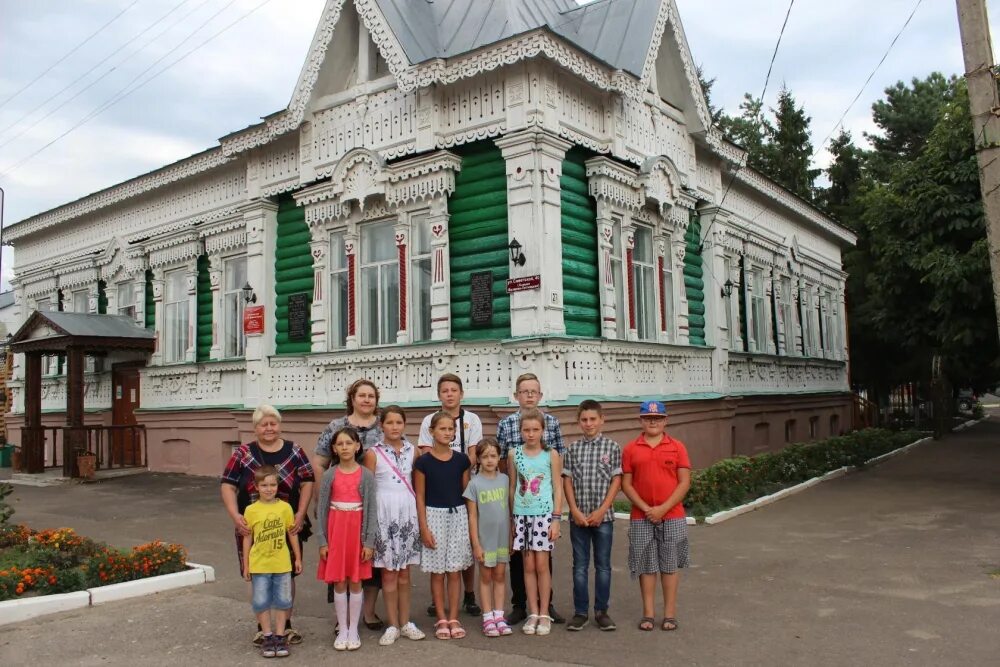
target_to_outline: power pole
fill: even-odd
[[[1000,116],[1000,97],[996,73],[994,69],[993,54],[985,0],[957,0],[958,15],[970,105],[979,169],[984,212],[986,222],[994,300],[998,323],[1000,325]]]

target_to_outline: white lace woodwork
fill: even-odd
[[[248,172],[256,177],[257,196],[264,197],[269,197],[297,188],[300,182],[299,173],[300,163],[298,137],[291,137],[267,146],[259,151],[255,152],[248,168]]]
[[[86,410],[111,410],[112,394],[110,373],[84,373],[84,406]],[[65,412],[67,401],[67,380],[66,375],[43,377],[41,384],[41,399],[43,412]],[[17,392],[23,392],[23,384],[17,387]],[[50,450],[52,444],[48,442]]]
[[[159,368],[144,368],[139,370],[142,389],[142,409],[164,409],[196,406],[200,408],[244,406],[246,364],[241,361],[228,362],[217,362],[206,364],[170,366]]]
[[[508,130],[504,78],[501,74],[492,72],[481,77],[442,88],[438,98],[439,119],[437,125],[440,145],[447,147],[497,136]]]
[[[450,319],[450,284],[449,245],[447,200],[443,198],[431,207],[428,223],[431,233],[432,274],[431,281],[431,340],[442,341],[451,339]]]
[[[408,323],[410,306],[409,281],[409,259],[411,255],[409,246],[410,230],[410,225],[405,216],[399,216],[398,222],[393,228],[395,244],[397,252],[398,290],[398,328],[396,336],[396,344],[403,345],[410,342],[408,332],[411,328]]]
[[[212,315],[212,343],[209,354],[210,360],[218,360],[223,358],[224,354],[220,332],[220,327],[223,326],[224,318],[223,291],[224,269],[224,261],[221,255],[208,253],[206,249],[209,261],[209,273],[211,293]]]
[[[320,225],[310,226],[311,237],[310,244],[310,251],[313,259],[314,281],[313,300],[311,310],[311,349],[313,353],[319,353],[327,351],[327,337],[328,319],[326,303],[326,289],[329,285],[330,279],[327,270],[331,239],[327,227]]]
[[[598,234],[599,270],[601,309],[601,327],[602,337],[608,339],[617,339],[617,322],[619,318],[626,317],[625,313],[617,313],[617,307],[612,258],[614,226],[614,220],[612,216],[612,208],[609,202],[598,198],[596,209],[596,225]]]
[[[533,129],[507,135],[495,141],[506,162],[508,215],[508,234],[511,240],[518,239],[526,260],[523,266],[511,265],[510,278],[540,275],[540,288],[515,292],[510,295],[511,331],[512,336],[565,334],[562,297],[562,264],[560,180],[565,153],[571,146],[568,142],[543,131]]]
[[[156,334],[154,350],[150,358],[150,366],[160,366],[163,362],[164,332],[164,272],[162,268],[151,268],[152,274],[151,284],[153,293],[154,309],[154,320],[156,324]]]
[[[795,357],[780,357],[765,355],[741,353],[730,353],[728,365],[729,392],[734,395],[800,393],[843,392],[848,390],[847,367],[843,362]]]

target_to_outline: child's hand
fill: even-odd
[[[243,579],[248,582],[251,581],[251,575],[249,571],[249,565],[248,563],[244,563],[243,570],[244,574]]]
[[[420,531],[421,536],[421,540],[424,546],[430,549],[436,549],[436,542],[433,534],[430,530],[425,528]]]
[[[319,556],[321,560],[326,560],[328,557],[328,551],[329,551],[327,546],[322,546],[320,547],[319,548]]]
[[[484,563],[485,553],[481,545],[476,545],[473,549],[473,554],[476,561],[480,563]]]
[[[373,548],[369,547],[364,547],[362,551],[362,561],[368,561],[372,560],[374,553]]]
[[[596,510],[587,516],[587,522],[589,526],[596,527],[600,526],[603,522],[605,513],[599,510]]]
[[[667,510],[658,505],[650,508],[646,511],[646,518],[654,524],[658,524],[662,522],[664,516]]]
[[[555,541],[559,538],[560,534],[560,521],[553,519],[551,522],[549,532],[549,538],[551,541]]]
[[[296,559],[294,565],[294,570],[295,574],[301,574],[302,570],[302,564],[301,559]]]
[[[585,515],[578,509],[573,509],[575,510],[571,510],[571,518],[575,524],[581,527],[586,527],[590,525],[590,518]]]

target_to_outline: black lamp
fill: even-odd
[[[722,296],[727,297],[727,298],[731,296],[734,285],[731,279],[727,279],[725,283],[722,288]]]
[[[257,297],[248,280],[242,288],[242,292],[245,303],[249,304],[256,303]]]
[[[512,263],[517,266],[522,266],[526,263],[526,259],[524,255],[521,251],[522,245],[518,242],[516,238],[512,238],[512,239],[508,246]]]

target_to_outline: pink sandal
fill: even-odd
[[[507,636],[512,635],[513,631],[506,621],[504,616],[501,615],[500,617],[493,619],[498,632],[502,636]]]
[[[448,626],[448,620],[441,619],[434,624],[435,632],[435,637],[440,640],[450,640],[452,636]]]
[[[500,632],[497,626],[496,620],[491,618],[489,619],[483,619],[483,634],[487,637],[500,637]]]
[[[450,632],[451,639],[460,639],[466,637],[466,632],[464,628],[458,620],[450,620],[448,621]]]

